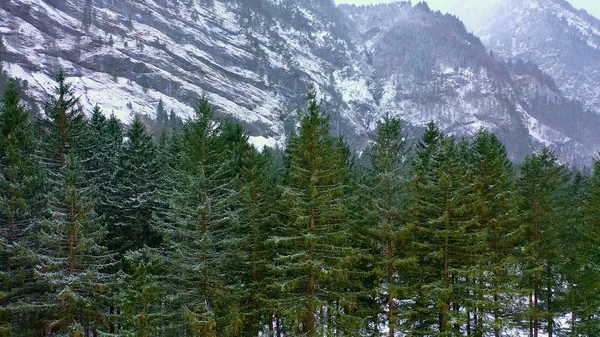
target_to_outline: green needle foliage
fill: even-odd
[[[143,336],[253,337],[266,336],[413,336],[597,336],[600,332],[600,163],[590,172],[578,172],[561,165],[553,152],[545,148],[516,166],[510,161],[505,147],[493,133],[482,130],[466,141],[446,136],[431,122],[420,140],[413,144],[404,135],[401,121],[388,116],[379,122],[375,139],[356,157],[341,138],[332,133],[331,119],[319,104],[315,88],[308,91],[307,104],[296,120],[286,119],[287,141],[285,149],[255,149],[240,123],[220,119],[207,99],[200,99],[194,118],[184,121],[160,101],[156,119],[137,115],[126,125],[97,106],[87,112],[63,72],[59,73],[53,97],[45,105],[45,116],[33,116],[22,101],[16,79],[0,84],[5,89],[0,106],[0,336]],[[158,125],[163,129],[158,140],[151,137]]]
[[[557,157],[547,148],[527,159],[521,166],[521,173],[520,186],[523,197],[522,246],[522,273],[521,288],[522,294],[528,296],[528,306],[523,315],[528,321],[529,329],[535,337],[543,330],[550,336],[554,334],[555,319],[562,314],[558,299],[563,295],[561,290],[563,282],[559,268],[562,260],[560,228],[563,218],[560,210],[562,191],[565,187],[568,179],[566,168],[558,163]]]
[[[351,265],[349,261],[356,252],[350,244],[351,226],[349,222],[347,205],[349,162],[348,149],[339,140],[331,135],[329,118],[321,111],[314,91],[308,91],[308,111],[301,112],[298,134],[291,138],[287,150],[289,164],[286,185],[283,189],[282,206],[286,211],[281,235],[273,238],[277,245],[277,255],[275,262],[279,275],[278,282],[285,294],[278,304],[282,314],[296,333],[308,336],[323,336],[335,329],[339,331],[351,331],[358,326],[352,314],[355,309],[355,294],[347,287],[353,275],[347,268]]]
[[[108,322],[103,319],[106,302],[105,294],[110,286],[112,277],[106,272],[114,263],[114,256],[108,253],[106,248],[99,244],[106,233],[93,208],[93,187],[86,182],[84,162],[85,134],[84,116],[73,93],[71,86],[67,84],[65,75],[61,72],[57,78],[58,85],[56,95],[46,107],[47,119],[43,123],[45,150],[44,156],[46,171],[46,210],[35,227],[33,250],[38,264],[35,269],[37,278],[44,282],[47,288],[41,297],[35,300],[35,305],[45,309],[44,330],[61,334],[78,335],[93,333],[106,327]]]
[[[25,253],[27,246],[27,236],[32,225],[35,220],[36,200],[39,194],[41,185],[41,168],[35,155],[37,143],[31,121],[32,115],[22,105],[20,92],[16,81],[10,80],[6,87],[0,107],[0,308],[0,335],[8,335],[19,333],[17,327],[12,328],[12,323],[21,308],[19,301],[29,295],[28,281],[32,276],[32,266]]]
[[[152,227],[152,219],[159,206],[158,191],[161,170],[157,162],[157,150],[154,141],[148,133],[140,118],[136,116],[127,135],[127,139],[123,146],[118,166],[115,171],[116,190],[112,196],[112,206],[115,212],[112,221],[109,225],[110,232],[109,241],[109,246],[122,254],[131,250],[141,249],[145,246],[156,247],[161,243],[162,239],[157,229]]]

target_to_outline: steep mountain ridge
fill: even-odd
[[[468,136],[483,127],[497,133],[504,142],[515,160],[519,160],[532,151],[544,146],[552,146],[565,161],[581,162],[593,157],[595,144],[600,141],[592,125],[600,125],[598,117],[582,109],[581,105],[564,97],[551,78],[538,69],[534,64],[521,62],[505,63],[497,60],[476,36],[468,32],[460,20],[453,16],[431,11],[423,2],[413,7],[405,2],[373,7],[341,6],[350,18],[356,23],[358,39],[362,40],[372,63],[377,80],[380,113],[398,114],[413,125],[423,125],[430,120],[437,120],[447,132],[460,136]]]
[[[353,48],[330,27],[336,21],[326,12],[337,11],[330,1],[306,1],[292,9],[277,1],[256,1],[252,3],[232,1],[192,1],[184,3],[169,1],[117,1],[107,0],[63,1],[3,0],[0,11],[1,31],[6,41],[8,61],[5,68],[12,74],[28,81],[33,95],[42,101],[52,88],[52,78],[59,68],[64,67],[81,96],[84,107],[88,109],[98,102],[106,112],[115,112],[124,120],[132,113],[153,113],[160,99],[182,116],[191,116],[196,100],[204,94],[219,108],[219,113],[230,115],[243,122],[250,132],[268,145],[272,145],[283,136],[283,121],[296,107],[310,82],[315,82],[321,87],[327,86],[330,76],[338,66],[332,62],[343,63]],[[85,23],[86,6],[92,14]],[[333,46],[323,51],[324,44]]]
[[[487,46],[492,49],[496,55],[506,59],[531,61],[539,65],[542,70],[553,77],[565,96],[582,102],[585,108],[600,113],[600,95],[598,95],[598,85],[600,78],[600,20],[583,10],[577,9],[565,0],[501,0],[498,5],[488,10],[477,11],[483,19],[480,23],[470,22],[469,28],[479,35]],[[462,7],[455,7],[453,11],[461,17],[467,16],[467,9],[477,5],[466,7],[471,0],[467,0]]]
[[[584,112],[580,105],[565,98],[549,77],[530,63],[502,63],[491,56],[478,38],[468,32],[456,17],[431,11],[426,4],[399,3],[366,7],[344,6],[336,7],[331,0],[209,0],[205,1],[141,0],[116,1],[112,0],[0,0],[0,31],[7,47],[6,71],[29,82],[29,93],[41,102],[51,91],[53,74],[62,67],[69,73],[87,109],[98,102],[106,113],[114,112],[126,120],[131,113],[154,113],[159,100],[182,116],[192,116],[195,101],[205,94],[217,108],[219,116],[230,116],[242,121],[256,146],[282,144],[295,122],[295,110],[301,105],[308,85],[315,84],[333,121],[335,132],[343,133],[354,148],[363,149],[380,118],[386,115],[399,116],[404,120],[410,136],[416,136],[427,122],[434,120],[447,132],[462,137],[471,135],[483,127],[495,132],[505,141],[514,160],[519,160],[532,151],[546,145],[553,147],[565,162],[587,164],[600,147],[600,138],[593,131],[600,126],[598,116]]]

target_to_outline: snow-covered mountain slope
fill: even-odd
[[[334,131],[344,134],[351,145],[358,149],[364,148],[378,121],[387,114],[399,116],[404,120],[411,135],[416,136],[428,121],[437,121],[445,132],[467,137],[483,127],[500,134],[515,161],[543,145],[552,146],[565,162],[587,163],[600,147],[600,137],[593,132],[600,124],[597,116],[585,113],[577,103],[567,100],[549,78],[533,65],[524,63],[504,64],[489,55],[479,39],[468,33],[457,18],[432,12],[423,3],[413,7],[406,3],[365,7],[337,6],[330,0],[0,0],[0,31],[7,47],[4,68],[12,75],[29,81],[29,94],[42,103],[53,88],[52,78],[59,68],[65,68],[81,96],[86,109],[98,102],[107,114],[113,112],[125,120],[132,113],[153,113],[160,99],[182,116],[192,116],[194,103],[204,94],[216,105],[219,115],[233,117],[241,121],[257,144],[284,144],[286,134],[295,124],[295,110],[301,105],[308,85],[315,84],[333,121]]]
[[[501,0],[497,6],[476,12],[484,19],[479,22],[467,22],[468,26],[479,35],[487,46],[498,56],[509,59],[529,60],[539,65],[542,70],[552,76],[566,97],[581,101],[586,108],[600,113],[600,21],[583,10],[576,9],[565,0]],[[462,17],[472,16],[467,9],[471,0],[463,2],[463,6],[450,9]]]
[[[344,68],[354,48],[336,30],[339,25],[331,14],[338,13],[330,1],[303,1],[291,6],[279,1],[242,1],[220,0],[209,1],[55,0],[1,0],[0,29],[7,45],[8,62],[5,67],[12,75],[28,80],[33,95],[42,100],[53,87],[52,78],[61,67],[65,69],[81,95],[86,109],[99,102],[104,110],[126,119],[132,113],[153,113],[161,97],[166,105],[185,117],[193,114],[193,104],[204,94],[219,108],[219,112],[240,119],[254,136],[264,137],[267,144],[273,145],[284,134],[283,123],[287,115],[295,109],[309,83],[315,82],[321,87],[327,87],[336,69]],[[352,87],[348,91],[340,95],[353,96]],[[344,84],[344,74],[338,74],[338,80]],[[344,105],[344,112],[353,108]]]
[[[600,119],[594,114],[583,111],[580,105],[565,98],[550,78],[531,63],[502,63],[489,54],[479,39],[466,31],[465,27],[456,17],[430,11],[427,5],[421,4],[411,8],[406,2],[372,7],[343,6],[342,8],[354,23],[356,39],[361,40],[372,64],[379,113],[397,115],[414,125],[423,125],[430,120],[437,120],[446,132],[460,136],[468,136],[483,127],[496,133],[504,141],[515,161],[542,146],[552,146],[565,161],[585,162],[587,158],[592,158],[600,141],[595,128],[600,125]]]

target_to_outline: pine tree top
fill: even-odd
[[[30,113],[21,104],[21,96],[19,87],[15,79],[10,79],[7,85],[0,108],[0,132],[6,143],[2,146],[7,149],[11,143],[21,147],[30,145],[34,142],[32,129],[29,122],[30,118]]]

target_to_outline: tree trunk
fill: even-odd
[[[446,237],[444,244],[444,283],[446,288],[446,292],[450,284],[449,275],[448,247],[449,247],[448,237]],[[440,332],[446,332],[446,327],[448,320],[448,314],[450,303],[448,295],[444,295],[444,301],[442,311],[442,319],[440,328]],[[448,226],[448,224],[445,225]]]
[[[551,307],[552,301],[552,288],[548,286],[547,297],[547,323],[548,337],[553,337],[553,332],[554,334],[553,327],[553,322],[552,305]]]
[[[498,323],[499,319],[498,306],[498,294],[496,293],[494,293],[494,336],[496,337],[500,337],[500,329]],[[496,284],[495,289],[497,289],[497,285]]]
[[[529,297],[529,308],[531,313],[529,319],[529,336],[532,337],[533,337],[533,314],[533,297],[532,292],[530,292]]]
[[[314,296],[315,291],[316,275],[316,271],[314,267],[315,266],[311,266],[308,279],[307,290],[307,307],[306,328],[307,336],[312,337],[316,336],[316,325],[315,314],[316,306]],[[310,211],[311,215],[310,220],[310,225],[309,232],[314,233],[316,229],[316,210],[313,206]],[[311,261],[313,260],[313,251],[311,247],[308,259]]]
[[[275,320],[276,325],[277,337],[283,337],[283,328],[282,323],[280,318],[276,318],[276,322]]]
[[[467,315],[466,328],[467,336],[471,336],[472,335],[471,326],[471,315],[470,311],[467,311]]]
[[[75,270],[75,265],[74,254],[76,230],[74,224],[75,226],[75,214],[74,205],[70,204],[70,218],[71,226],[74,226],[69,231],[68,253],[69,273],[73,274]]]
[[[538,287],[537,282],[536,282],[534,294],[534,337],[538,337],[539,329],[539,319],[538,315],[539,305],[539,298],[538,300],[539,294]]]
[[[202,285],[201,283],[203,294],[206,300],[208,300],[208,269],[206,264],[207,260],[207,256],[202,254],[201,260],[204,265],[202,271]],[[207,216],[205,211],[203,211],[201,217],[201,231],[204,236],[207,232]],[[203,327],[202,332],[202,337],[208,337],[210,332],[210,328],[208,325]]]
[[[388,269],[387,281],[388,283],[388,311],[389,333],[389,337],[394,337],[395,335],[396,322],[395,321],[395,307],[393,291],[391,291],[392,284],[393,280],[393,249],[391,239],[388,238],[387,247]]]
[[[9,198],[8,223],[8,227],[9,231],[8,238],[8,244],[13,245],[15,234],[15,210],[16,198],[15,194],[14,187],[11,187],[9,193]],[[7,256],[7,269],[9,273],[12,271],[12,262],[13,258],[12,249],[9,248]],[[11,284],[9,282],[9,287]]]
[[[306,332],[308,337],[312,337],[316,336],[316,325],[315,314],[316,306],[314,298],[315,284],[315,275],[314,270],[312,267],[311,269],[307,286],[307,307],[306,328]]]

